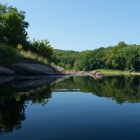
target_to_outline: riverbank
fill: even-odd
[[[71,72],[67,71],[61,67],[57,66],[45,66],[40,64],[24,63],[14,63],[14,64],[3,66],[4,65],[0,65],[0,75],[57,75],[72,74]]]
[[[106,75],[140,75],[140,72],[130,71],[131,70],[126,71],[114,70],[113,70],[99,69],[98,70]],[[96,71],[95,69],[94,71]]]

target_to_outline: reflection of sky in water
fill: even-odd
[[[113,101],[103,97],[102,98],[95,96],[90,93],[86,94],[81,92],[52,92],[52,98],[50,98],[48,103],[44,108],[40,105],[31,106],[31,101],[27,106],[25,114],[26,114],[26,121],[23,122],[22,128],[20,131],[16,132],[13,138],[28,139],[43,139],[43,138],[52,140],[59,139],[67,139],[69,140],[74,139],[78,139],[85,140],[86,138],[91,139],[124,139],[130,137],[139,136],[137,131],[139,127],[140,123],[139,119],[140,115],[139,108],[140,104],[131,104],[127,103],[120,105]],[[4,137],[10,138],[10,134]],[[135,127],[135,132],[134,130]]]

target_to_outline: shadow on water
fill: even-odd
[[[101,79],[96,79],[96,80],[91,77],[87,76],[72,76],[70,77],[54,77],[33,79],[15,80],[4,80],[4,82],[3,83],[1,79],[0,88],[0,134],[11,132],[14,130],[17,130],[21,129],[22,125],[22,120],[23,122],[26,118],[25,111],[27,102],[31,102],[31,104],[39,104],[43,106],[45,106],[48,102],[50,97],[51,99],[52,97],[52,91],[55,92],[64,92],[68,91],[72,92],[81,91],[79,92],[89,93],[89,92],[99,97],[103,97],[110,98],[114,100],[119,104],[122,104],[126,102],[135,103],[140,102],[140,85],[139,87],[140,80],[140,76],[112,76],[104,77]]]
[[[1,77],[0,90],[0,134],[9,133],[7,132],[12,132],[13,130],[17,130],[21,129],[22,125],[22,123],[20,123],[26,119],[25,111],[26,107],[26,103],[30,102],[32,105],[39,104],[43,106],[45,106],[48,102],[49,100],[47,99],[51,98],[51,92],[53,87],[51,86],[54,86],[50,84],[53,80],[54,84],[59,78],[60,82],[64,77],[52,77],[32,79],[28,79],[24,78],[24,80],[19,79],[17,80],[12,79],[14,78],[9,78],[9,80],[3,77],[3,80]]]

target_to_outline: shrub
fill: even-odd
[[[19,51],[23,50],[22,49],[22,45],[20,44],[18,44],[17,49]]]
[[[11,64],[15,62],[22,62],[23,58],[17,51],[14,47],[8,46],[4,44],[0,44],[0,55],[1,63],[4,64]]]

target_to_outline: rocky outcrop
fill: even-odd
[[[59,66],[52,66],[52,68],[50,67],[39,64],[22,63],[21,63],[15,63],[11,65],[6,67],[0,66],[0,75],[57,75],[74,74],[70,72]]]
[[[43,74],[50,75],[57,74],[53,71],[54,70],[49,67],[42,65],[38,64],[34,64],[22,63],[16,63],[12,65],[11,68],[16,71],[17,74],[36,74],[34,75],[38,74],[36,75]]]
[[[5,77],[0,77],[0,84],[8,82],[15,80],[15,78],[14,77],[10,77],[10,76],[7,77],[3,76]]]
[[[7,74],[12,75],[16,73],[14,70],[0,66],[0,74],[7,75]]]
[[[68,74],[66,75],[71,74],[76,74],[73,72],[68,71],[63,68],[59,66],[52,66],[52,68],[50,67],[39,64],[22,63],[21,63],[15,63],[9,66],[5,66],[7,67],[0,66],[0,75],[61,75],[59,74],[63,75]]]
[[[65,74],[60,71],[57,71],[57,69],[50,68],[50,67],[39,64],[35,64],[23,63],[15,63],[11,65],[10,65],[3,67],[5,66],[0,66],[0,75],[46,75]]]
[[[100,77],[104,76],[104,74],[99,71],[97,71],[92,74]]]
[[[63,67],[59,66],[53,66],[54,70],[55,68],[56,74],[74,74],[74,73],[64,69]]]
[[[102,78],[104,75],[103,73],[99,71],[94,71],[96,72],[92,72],[91,75],[92,75],[94,79]]]
[[[76,71],[71,72],[59,66],[54,66],[50,67],[39,64],[22,63],[15,63],[11,65],[6,67],[0,66],[0,75],[79,75],[80,74],[84,75],[88,75],[96,77],[102,77],[105,75],[99,71],[93,72]]]

